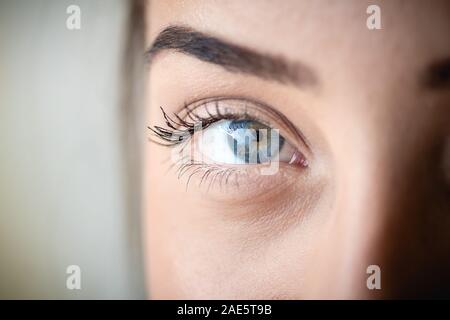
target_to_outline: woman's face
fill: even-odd
[[[151,139],[171,146],[146,143],[144,232],[149,289],[152,298],[251,298],[263,299],[425,297],[450,295],[450,76],[450,4],[445,1],[238,1],[152,1],[147,13],[148,44],[151,48],[146,122],[160,135]],[[368,290],[367,281],[371,265],[380,266],[381,289]],[[368,29],[367,20],[373,13],[366,10],[372,3],[380,7],[381,29]],[[162,109],[170,119],[171,128],[165,122]]]

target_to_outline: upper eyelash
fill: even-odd
[[[229,114],[223,114],[219,109],[216,101],[216,115],[213,115],[206,107],[206,111],[209,117],[202,117],[195,113],[194,110],[190,109],[186,104],[182,110],[186,112],[186,116],[183,120],[177,113],[173,113],[174,119],[166,113],[163,107],[160,107],[162,113],[166,124],[168,128],[166,128],[159,126],[148,127],[152,132],[154,136],[163,142],[151,139],[151,141],[163,146],[167,146],[169,147],[177,145],[186,141],[192,136],[197,125],[201,123],[202,130],[221,120],[236,120],[243,117],[248,118],[247,112],[243,115]],[[255,121],[259,121],[256,118]]]
[[[164,142],[156,141],[151,138],[151,141],[159,144],[165,146],[172,146],[176,145],[185,141],[187,137],[191,136],[193,134],[196,122],[190,122],[186,120],[181,118],[179,115],[174,113],[175,120],[166,113],[164,109],[160,107],[162,113],[166,124],[168,128],[166,128],[159,126],[149,126],[148,129],[152,131],[153,135]],[[198,119],[197,117],[197,121],[202,121],[202,127],[210,126],[208,119]],[[194,116],[190,115],[187,117],[195,120]],[[205,121],[205,125],[203,124]]]

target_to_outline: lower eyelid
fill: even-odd
[[[231,198],[234,201],[254,201],[259,196],[263,196],[269,192],[282,192],[295,183],[301,182],[302,178],[302,169],[293,168],[288,165],[282,164],[274,175],[265,175],[261,174],[261,167],[252,165],[238,168],[225,167],[199,163],[185,163],[178,165],[176,172],[178,180],[182,182],[186,187],[186,191],[199,192],[211,200],[229,202]]]
[[[285,163],[257,164],[233,165],[226,165],[201,161],[194,161],[190,154],[192,139],[183,146],[179,146],[180,149],[190,149],[185,155],[176,150],[174,152],[178,158],[172,160],[176,162],[174,167],[176,176],[185,186],[186,190],[191,189],[205,191],[213,194],[217,192],[226,194],[228,198],[233,195],[239,198],[246,194],[252,194],[253,196],[259,192],[268,190],[282,186],[284,187],[294,181],[299,181],[299,177],[304,177],[307,173],[307,168],[300,166],[295,166]]]

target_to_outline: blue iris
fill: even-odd
[[[252,120],[231,120],[226,128],[227,134],[228,144],[236,158],[245,163],[266,163],[282,149],[284,142],[284,138],[271,128],[259,122]],[[278,146],[273,143],[274,141],[278,142]]]

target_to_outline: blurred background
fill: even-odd
[[[137,299],[145,297],[143,283],[137,208],[129,205],[127,197],[127,164],[123,156],[123,112],[120,107],[122,78],[121,70],[124,54],[129,2],[116,0],[75,1],[55,0],[0,0],[0,293],[0,299],[30,298],[35,299],[93,299],[112,298]],[[81,269],[81,290],[67,290],[66,285],[66,267],[77,264]],[[65,12],[69,5],[78,5],[81,10],[81,30],[70,30],[65,26],[69,14]]]

